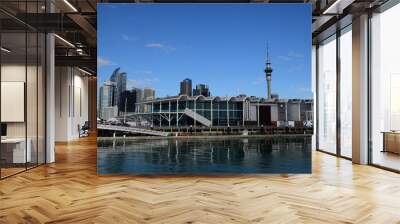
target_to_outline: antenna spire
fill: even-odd
[[[266,67],[264,71],[266,76],[267,86],[267,99],[270,100],[271,98],[271,80],[272,70],[273,72],[271,65],[269,55],[269,50],[268,41],[267,43],[267,54]]]

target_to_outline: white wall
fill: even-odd
[[[11,64],[6,65],[2,65],[1,70],[1,81],[4,82],[13,81],[24,82],[25,84],[25,77],[26,73],[25,69],[26,69],[25,65]],[[25,122],[7,122],[7,136],[10,137],[25,137]],[[6,108],[1,108],[2,112],[4,110],[9,110]],[[3,95],[2,98],[4,97]]]
[[[68,69],[67,67],[56,67],[55,70],[55,141],[65,141],[68,137],[68,118],[69,117],[68,104],[69,97],[68,92],[69,92],[68,88],[69,84]]]
[[[26,101],[24,100],[25,86],[19,89],[17,93],[3,92],[7,89],[2,89],[2,99],[7,98],[13,99],[9,95],[21,94],[20,100],[23,102],[16,102],[14,98],[14,104],[20,104],[19,107],[5,106],[2,101],[2,114],[6,113],[19,113],[22,120],[15,122],[5,122],[7,125],[7,137],[12,138],[24,138],[25,134],[29,140],[31,150],[32,160],[34,163],[38,157],[40,163],[44,163],[45,143],[44,138],[45,132],[44,128],[45,124],[44,107],[44,75],[40,66],[38,67],[29,65],[14,63],[6,63],[1,66],[2,86],[5,82],[9,82],[13,83],[18,82],[22,84],[23,82],[26,86]],[[26,120],[24,115],[26,111]]]
[[[88,122],[88,78],[76,68],[66,67],[56,67],[56,76],[55,107],[55,141],[67,141],[79,138],[78,125],[82,126],[86,120]]]
[[[7,82],[1,81],[1,108],[3,108],[1,111],[1,122],[24,122],[25,118],[24,119],[25,104],[24,106],[25,98],[25,82]]]
[[[9,81],[11,82],[12,81],[25,82],[26,68],[24,63],[24,65],[12,64],[5,64],[7,65],[2,65],[1,70],[1,81],[5,81],[5,82]],[[7,136],[10,137],[25,137],[25,126],[26,126],[25,122],[7,122]],[[7,108],[1,108],[1,110],[7,110]],[[29,70],[33,68],[28,67],[28,71]]]
[[[271,104],[271,121],[278,121],[278,106],[277,104],[273,104],[272,106]]]
[[[288,121],[301,121],[300,110],[300,103],[288,103],[287,105]]]
[[[73,115],[72,119],[71,120],[71,125],[72,129],[71,131],[71,135],[75,138],[79,137],[79,134],[77,126],[79,125],[81,126],[86,122],[84,121],[88,121],[88,78],[81,75],[83,74],[76,70],[75,69],[74,82],[74,96],[72,96],[74,100],[74,108],[72,109]],[[77,72],[79,72],[78,74],[77,76]]]

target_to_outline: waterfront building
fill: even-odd
[[[215,127],[262,127],[291,126],[303,127],[305,122],[312,123],[313,104],[313,100],[302,100],[294,99],[276,100],[272,101],[264,98],[248,97],[243,95],[235,97],[220,97],[191,96],[182,95],[172,97],[158,98],[151,100],[146,100],[136,104],[137,108],[136,110],[137,114],[130,115],[133,117],[138,116],[146,117],[150,123],[155,127],[182,127],[186,126]]]

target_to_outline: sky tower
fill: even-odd
[[[268,47],[268,43],[267,46],[267,52],[266,67],[264,71],[265,71],[267,83],[267,99],[270,100],[271,98],[271,79],[272,71],[273,71],[272,69],[270,60],[269,56]]]

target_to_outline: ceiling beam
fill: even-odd
[[[97,58],[89,56],[55,56],[55,65],[58,66],[67,66],[82,67],[86,67],[93,71],[96,71],[97,69]]]
[[[82,30],[91,38],[87,38],[86,41],[92,46],[96,46],[97,38],[97,30],[90,24],[86,18],[79,14],[68,14],[68,17],[76,23],[76,24],[82,28]]]

